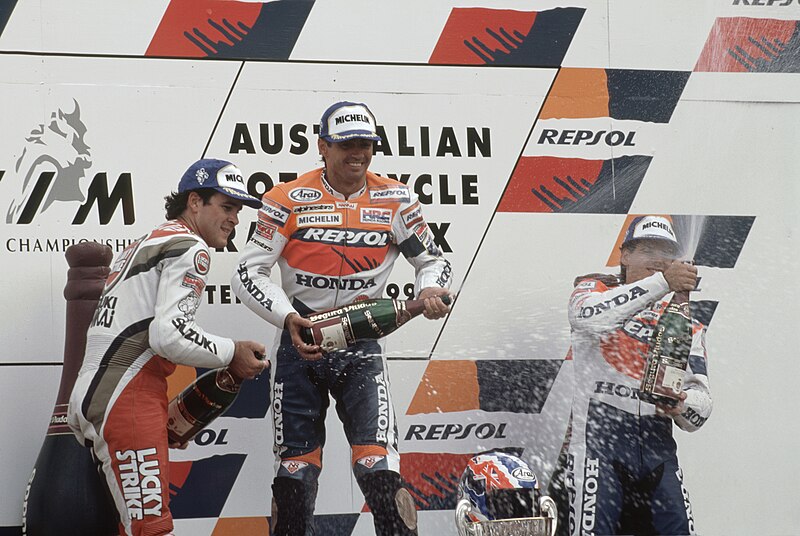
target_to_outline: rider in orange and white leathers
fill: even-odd
[[[316,169],[289,183],[277,185],[264,195],[255,231],[244,250],[232,282],[234,293],[254,312],[280,329],[291,311],[303,315],[349,304],[358,298],[381,298],[395,259],[402,253],[416,270],[415,292],[428,287],[449,288],[451,268],[434,242],[417,198],[405,184],[367,172],[364,188],[346,198],[327,183],[323,169]],[[280,330],[273,389],[273,409],[275,424],[276,484],[273,488],[276,499],[287,479],[305,482],[305,505],[295,514],[308,519],[306,534],[313,533],[312,515],[325,438],[324,421],[328,403],[328,391],[334,396],[352,452],[352,469],[370,504],[371,474],[399,478],[396,423],[382,350],[376,341],[362,341],[344,351],[327,354],[320,361],[306,361],[296,353],[287,330]],[[280,268],[281,286],[271,281],[269,277],[276,263]]]

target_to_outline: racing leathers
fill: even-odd
[[[208,333],[195,323],[195,313],[201,299],[210,265],[209,249],[203,239],[177,220],[169,220],[129,245],[115,260],[88,331],[85,356],[70,399],[67,422],[80,442],[91,448],[101,467],[120,516],[120,535],[154,536],[171,533],[173,523],[169,508],[169,477],[167,419],[167,378],[179,364],[198,367],[218,368],[229,364],[234,354],[234,341]]]
[[[358,299],[381,298],[395,260],[401,252],[416,270],[415,294],[428,287],[449,288],[451,270],[424,220],[418,198],[402,183],[367,172],[365,187],[346,198],[329,185],[322,168],[304,174],[293,182],[277,185],[264,195],[257,225],[243,252],[231,285],[236,295],[254,312],[280,329],[291,311],[303,316],[352,303]],[[330,392],[351,447],[352,469],[374,515],[382,507],[372,488],[378,485],[399,486],[399,460],[396,425],[385,359],[378,341],[361,341],[343,351],[327,353],[318,361],[304,360],[293,347],[289,332],[281,329],[274,361],[273,395],[274,449],[276,456],[274,498],[278,510],[276,534],[294,534],[283,523],[303,523],[305,534],[313,534],[312,514],[325,439],[324,421]],[[404,529],[379,528],[380,515],[375,515],[377,534],[405,534]],[[274,265],[280,266],[281,286],[269,279]],[[290,501],[284,490],[297,488],[297,480],[304,483]],[[284,511],[303,502],[291,521]]]
[[[681,429],[692,432],[701,427],[710,415],[712,406],[707,374],[704,326],[693,320],[690,356],[683,384],[686,397],[682,413],[672,418],[657,414],[655,405],[641,401],[638,394],[648,348],[648,340],[672,295],[664,275],[658,273],[629,284],[616,285],[591,278],[578,283],[572,294],[569,305],[575,386],[572,408],[572,430],[567,465],[567,485],[570,497],[569,526],[571,534],[694,534],[694,526],[688,494],[683,485],[672,428],[673,420]]]

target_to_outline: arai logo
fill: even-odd
[[[517,467],[512,471],[511,475],[515,478],[519,480],[531,481],[535,481],[536,479],[535,475],[530,469],[522,467]]]
[[[311,188],[300,187],[294,189],[289,192],[289,198],[297,202],[306,203],[316,201],[322,197],[322,193],[318,190]]]

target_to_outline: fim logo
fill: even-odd
[[[121,173],[110,194],[108,186],[107,173],[96,172],[85,194],[81,186],[85,173],[92,165],[90,150],[84,139],[87,129],[80,117],[80,106],[73,98],[74,108],[70,113],[60,108],[51,113],[49,125],[40,124],[25,139],[26,143],[13,171],[19,181],[19,192],[12,199],[6,213],[6,224],[28,224],[51,207],[55,202],[82,202],[71,224],[83,224],[92,208],[97,203],[100,224],[107,225],[121,203],[124,225],[131,225],[135,222],[131,174]],[[7,173],[0,170],[0,179]]]

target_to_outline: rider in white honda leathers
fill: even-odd
[[[690,503],[683,483],[672,432],[673,421],[683,430],[694,431],[704,424],[712,409],[707,373],[704,326],[693,320],[693,336],[688,367],[683,383],[683,398],[676,408],[642,402],[637,396],[651,333],[672,295],[670,290],[692,290],[696,283],[696,267],[673,261],[678,246],[670,227],[654,233],[652,221],[668,227],[666,218],[635,219],[622,250],[623,284],[609,282],[607,278],[589,277],[578,282],[569,303],[575,383],[572,429],[567,466],[567,484],[570,496],[570,534],[690,534],[694,532]]]

